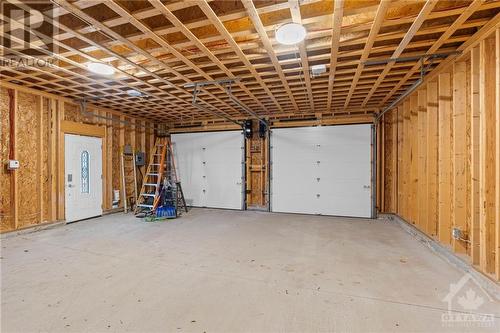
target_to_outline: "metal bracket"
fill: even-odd
[[[243,127],[243,124],[237,121],[232,119],[228,116],[220,112],[216,112],[202,106],[197,102],[197,97],[200,91],[200,88],[209,85],[222,85],[224,88],[226,93],[231,100],[233,102],[251,116],[267,126],[268,125],[266,120],[259,116],[240,101],[232,94],[232,83],[239,80],[239,78],[226,78],[228,79],[223,79],[212,81],[195,82],[184,85],[185,88],[194,88],[193,93],[193,100],[192,104],[196,107],[203,110],[224,118]]]
[[[147,129],[151,129],[154,131],[158,130],[157,129],[153,127],[141,124],[140,122],[137,122],[133,124],[131,122],[124,120],[119,120],[121,119],[116,120],[111,117],[104,116],[87,111],[87,102],[90,100],[98,100],[104,97],[99,97],[95,96],[97,97],[92,97],[90,98],[86,97],[81,99],[77,99],[75,100],[80,106],[80,111],[82,115],[107,120],[109,120],[113,122],[118,122],[123,124],[127,126],[132,126],[139,127]]]
[[[365,60],[364,65],[368,66],[373,65],[386,64],[392,62],[406,62],[419,60],[426,59],[430,59],[445,58],[451,55],[458,55],[462,53],[459,51],[454,51],[452,52],[443,53],[425,54],[408,57],[388,58],[387,59],[375,60],[366,61]]]
[[[219,117],[222,117],[227,120],[236,124],[241,127],[243,127],[243,124],[235,120],[230,118],[225,112],[220,112],[214,111],[205,107],[201,105],[197,102],[197,97],[200,91],[200,87],[210,84],[215,84],[213,83],[217,81],[206,81],[208,82],[203,82],[191,83],[184,86],[185,87],[194,87],[192,105],[203,111],[214,114],[215,115]]]
[[[419,87],[423,83],[425,76],[432,65],[435,59],[439,58],[443,58],[452,55],[459,55],[462,53],[458,51],[454,51],[454,52],[435,54],[424,55],[416,57],[400,58],[402,59],[406,59],[405,61],[420,59],[420,78],[416,81],[404,92],[402,94],[375,116],[375,123],[377,123],[384,114],[390,110],[395,106],[403,99],[409,95]],[[425,67],[425,60],[429,58],[429,64]],[[391,61],[395,61],[399,58],[389,59],[388,58],[387,62]]]

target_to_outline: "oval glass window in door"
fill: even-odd
[[[89,170],[90,156],[88,151],[82,151],[81,156],[81,193],[89,193],[90,187],[89,189],[90,184],[89,179]]]

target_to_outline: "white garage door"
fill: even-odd
[[[367,125],[352,125],[273,129],[271,136],[271,159],[272,163],[271,202],[272,211],[298,213],[362,217],[372,217],[371,182],[371,153],[372,125]]]
[[[178,176],[182,185],[187,204],[191,206],[236,209],[243,209],[243,149],[244,145],[242,131],[228,131],[226,132],[213,132],[173,134],[172,139],[174,152],[176,159]]]

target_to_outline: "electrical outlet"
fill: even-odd
[[[8,160],[7,167],[8,170],[14,170],[19,168],[19,161],[17,160]]]
[[[452,230],[452,237],[457,240],[463,239],[463,234],[461,229],[454,227]]]

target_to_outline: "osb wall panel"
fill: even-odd
[[[0,226],[1,230],[7,230],[11,228],[10,209],[10,172],[5,168],[5,163],[9,158],[9,150],[10,142],[9,129],[10,125],[9,116],[9,98],[7,89],[0,88],[0,156],[2,163],[0,173]]]
[[[36,176],[38,168],[36,157],[38,153],[38,139],[35,134],[38,129],[37,114],[39,111],[37,107],[37,96],[19,91],[18,98],[17,124],[18,128],[16,141],[20,167],[18,171],[19,205],[19,226],[22,227],[33,224],[40,223],[39,216],[40,208],[38,200],[39,194],[39,184]]]
[[[495,71],[499,71],[500,61],[500,47],[495,48],[498,53],[495,59],[494,40],[490,39],[482,42],[481,47],[473,50],[469,57],[454,63],[405,99],[398,107],[384,114],[384,189],[385,211],[395,213],[454,252],[468,257],[473,265],[487,275],[500,281],[500,204],[493,195],[500,192],[500,172],[497,176],[494,171],[500,160],[497,147],[500,134],[496,128],[500,98],[499,93],[500,75],[495,76]],[[452,229],[459,229],[462,234],[461,239],[452,238]],[[498,38],[496,42],[500,44],[500,30]]]
[[[97,124],[98,122],[97,118],[85,115],[80,112],[80,106],[75,104],[65,103],[64,108],[65,106],[65,120],[70,121],[83,123],[90,124]],[[89,112],[92,110],[86,110]]]

